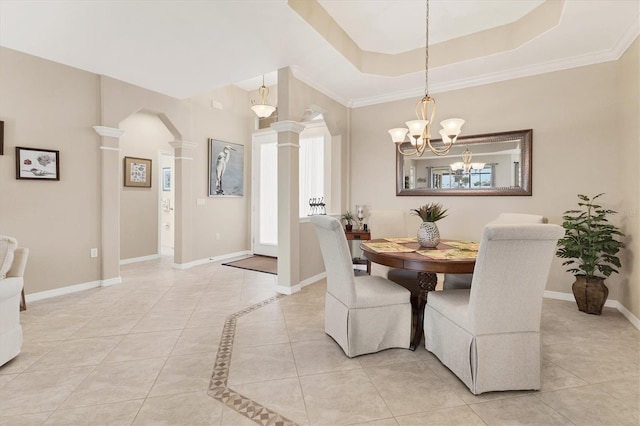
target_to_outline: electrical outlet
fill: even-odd
[[[215,236],[216,240],[220,240],[221,236],[220,233],[216,233]]]
[[[93,258],[97,258],[98,256],[98,248],[92,248],[90,251],[90,257]]]

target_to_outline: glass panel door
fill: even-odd
[[[253,168],[252,173],[253,213],[252,217],[253,225],[253,233],[252,237],[254,254],[277,257],[278,231],[277,223],[278,219],[277,166],[277,136],[275,132],[253,135]]]

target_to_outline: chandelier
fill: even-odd
[[[462,152],[462,156],[463,162],[458,162],[452,163],[450,166],[451,170],[455,172],[456,171],[461,170],[467,173],[472,170],[480,170],[484,169],[485,163],[477,163],[479,162],[473,163],[471,162],[472,156],[472,152],[467,148]]]
[[[275,107],[267,104],[267,97],[269,93],[269,89],[265,86],[264,81],[264,74],[262,77],[262,86],[258,89],[259,93],[259,104],[255,100],[251,100],[252,104],[251,108],[254,112],[259,118],[264,118],[268,117],[275,111]]]
[[[426,30],[425,57],[425,96],[416,104],[416,113],[417,119],[405,122],[407,128],[395,128],[388,131],[399,152],[404,155],[410,156],[413,155],[422,156],[425,151],[427,146],[435,155],[442,156],[448,154],[451,148],[456,141],[458,136],[465,121],[459,118],[454,118],[445,120],[440,123],[443,128],[439,132],[442,137],[442,146],[432,146],[430,130],[436,113],[436,104],[435,99],[430,96],[428,85],[429,71],[428,67],[429,59],[429,0],[426,0],[426,22],[425,26]],[[411,150],[406,151],[401,148],[401,144],[405,141],[406,134],[409,133],[409,140],[413,146]]]

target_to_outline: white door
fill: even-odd
[[[268,256],[277,257],[278,231],[277,223],[278,219],[277,164],[277,134],[272,131],[254,134],[252,144],[252,217],[252,231],[253,253]]]
[[[158,184],[159,196],[159,210],[158,251],[161,255],[174,256],[174,230],[175,226],[174,217],[174,204],[175,200],[174,179],[174,158],[173,153],[159,152],[159,162],[160,166]]]

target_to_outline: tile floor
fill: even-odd
[[[323,331],[324,282],[314,283],[293,296],[274,297],[275,276],[213,264],[199,266],[185,271],[173,270],[167,260],[123,266],[122,284],[30,303],[22,318],[25,340],[21,355],[0,369],[0,425],[223,425],[280,424],[321,425],[352,424],[385,425],[444,425],[525,424],[638,425],[640,421],[640,332],[616,311],[607,308],[601,317],[579,313],[574,303],[545,299],[542,323],[543,359],[542,391],[534,392],[496,392],[475,396],[422,347],[414,352],[394,349],[349,360]]]

